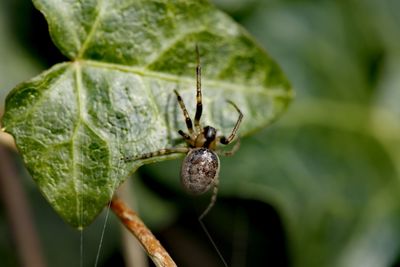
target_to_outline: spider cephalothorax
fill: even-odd
[[[209,205],[200,217],[200,219],[205,216],[215,203],[218,190],[220,162],[217,153],[217,143],[226,145],[230,144],[234,139],[242,119],[243,115],[239,108],[232,102],[228,101],[239,113],[239,117],[231,133],[228,137],[217,135],[217,130],[211,126],[206,126],[202,128],[200,121],[202,113],[201,71],[199,53],[196,45],[197,62],[196,71],[196,110],[194,120],[194,127],[182,98],[175,89],[176,97],[184,116],[188,134],[180,129],[178,132],[186,142],[188,146],[186,147],[165,148],[154,152],[144,154],[139,157],[126,157],[124,161],[129,161],[133,159],[144,159],[164,155],[178,153],[187,153],[182,165],[181,172],[181,182],[184,188],[190,193],[197,195],[205,193],[212,187],[214,188],[212,198]],[[221,152],[225,155],[231,155],[238,148],[235,146],[232,151],[226,152]]]

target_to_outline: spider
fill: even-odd
[[[242,120],[243,114],[239,108],[232,102],[227,100],[238,112],[239,116],[237,121],[228,137],[217,135],[217,130],[211,126],[206,126],[202,128],[200,121],[202,114],[203,107],[202,102],[201,79],[201,70],[199,50],[196,44],[197,65],[196,63],[196,108],[194,120],[194,127],[183,100],[177,91],[174,90],[180,107],[183,113],[188,133],[181,130],[177,131],[187,143],[187,147],[166,148],[157,151],[144,154],[138,157],[126,157],[125,161],[150,158],[152,157],[178,153],[185,153],[186,157],[183,161],[180,174],[183,187],[190,193],[196,195],[200,195],[208,191],[213,187],[212,197],[208,206],[200,216],[200,220],[209,212],[214,205],[216,201],[218,191],[220,162],[217,152],[226,155],[232,155],[238,148],[239,142],[237,142],[231,151],[223,152],[217,150],[217,143],[225,145],[232,143]]]

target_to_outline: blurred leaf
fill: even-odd
[[[0,4],[0,57],[3,61],[0,65],[0,116],[3,112],[4,108],[4,99],[7,93],[18,83],[41,71],[38,65],[24,50],[23,45],[19,44],[16,37],[16,33],[12,31],[10,26],[13,22],[10,17],[11,12],[7,2],[2,1]]]
[[[398,227],[400,218],[399,196],[400,158],[393,150],[398,143],[400,134],[399,123],[391,119],[390,111],[382,113],[372,104],[382,90],[376,85],[380,83],[382,67],[374,68],[376,55],[383,55],[380,63],[385,70],[394,57],[388,54],[393,48],[383,42],[380,35],[387,30],[393,34],[393,28],[384,25],[394,25],[389,10],[397,10],[395,1],[367,2],[351,1],[338,3],[306,1],[300,4],[296,3],[275,6],[262,10],[258,9],[259,14],[246,22],[252,32],[260,27],[264,29],[264,40],[275,56],[279,58],[300,92],[298,100],[285,118],[284,125],[277,135],[284,138],[275,145],[280,147],[268,159],[280,158],[266,172],[271,174],[266,183],[279,179],[286,184],[286,191],[278,184],[269,187],[275,192],[284,192],[277,205],[281,211],[291,237],[291,251],[296,266],[390,266],[399,252],[400,231]],[[388,131],[392,132],[397,141],[383,134]],[[276,31],[277,24],[291,33]],[[293,180],[301,189],[291,191]],[[397,91],[392,83],[390,91]],[[374,19],[375,14],[381,14],[379,19]],[[377,83],[370,77],[376,75]],[[276,169],[283,173],[271,172]]]
[[[195,62],[194,44],[200,45],[203,68],[203,84],[206,121],[225,133],[230,130],[237,118],[237,113],[225,102],[228,97],[242,109],[246,117],[242,125],[243,135],[269,124],[285,109],[291,97],[290,87],[279,67],[237,24],[205,1],[73,1],[35,0],[35,4],[48,20],[51,35],[58,48],[73,61],[59,64],[35,78],[18,86],[8,95],[5,114],[3,120],[6,130],[14,136],[29,170],[45,196],[57,212],[70,224],[76,227],[83,227],[90,223],[110,199],[114,191],[143,161],[137,161],[127,164],[120,159],[126,156],[134,156],[176,145],[178,128],[184,128],[182,117],[172,92],[177,87],[187,103],[194,103],[194,72],[188,66]]]
[[[257,198],[272,203],[279,209],[289,234],[290,248],[295,266],[388,266],[398,251],[400,234],[398,227],[400,220],[398,197],[395,193],[399,188],[395,167],[388,154],[377,139],[371,136],[360,128],[347,128],[346,120],[350,110],[340,105],[342,120],[334,121],[330,120],[331,105],[316,103],[315,110],[319,112],[318,120],[314,116],[293,114],[311,114],[309,107],[313,103],[307,103],[306,108],[295,107],[286,126],[269,133],[268,140],[262,136],[246,143],[241,153],[241,169],[255,171],[245,173],[238,168],[238,159],[230,161],[226,169],[226,177],[239,177],[235,179],[227,179],[225,187],[228,192],[239,193],[244,197]],[[251,159],[252,155],[257,155],[257,159]],[[322,105],[327,111],[323,113]],[[263,166],[262,170],[256,166]]]
[[[398,1],[269,1],[242,22],[269,50],[280,62],[293,81],[298,94],[296,101],[275,128],[242,141],[241,149],[233,158],[221,160],[220,195],[256,199],[273,204],[280,214],[287,232],[291,265],[300,267],[327,266],[352,267],[373,267],[392,266],[400,251],[400,137],[398,80],[400,68],[398,53],[398,10]],[[176,181],[174,186],[178,186],[179,167],[177,162],[164,162],[145,169],[160,181]],[[375,67],[375,58],[379,58],[379,67]]]

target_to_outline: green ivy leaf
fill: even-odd
[[[125,163],[120,158],[127,156],[135,156],[173,146],[181,141],[176,130],[184,128],[183,118],[173,94],[174,88],[181,92],[189,111],[193,111],[195,88],[194,64],[196,56],[194,50],[196,43],[200,47],[203,70],[204,117],[203,122],[214,126],[225,134],[229,132],[237,118],[237,113],[225,100],[230,99],[239,106],[245,115],[241,130],[242,135],[268,125],[284,111],[292,95],[289,84],[279,67],[251,38],[244,30],[224,14],[205,1],[174,1],[146,0],[104,1],[98,0],[76,1],[35,0],[34,4],[46,16],[53,41],[71,61],[59,64],[35,78],[18,86],[8,95],[3,123],[7,131],[14,136],[27,166],[40,189],[53,207],[68,223],[76,227],[84,227],[91,222],[111,198],[117,186],[144,162],[140,161]],[[153,160],[167,159],[175,156],[168,156]]]

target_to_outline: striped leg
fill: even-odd
[[[194,121],[195,126],[197,131],[201,132],[200,120],[202,113],[202,101],[201,82],[201,69],[200,60],[199,49],[197,45],[196,46],[197,63],[196,68],[196,111]]]
[[[212,208],[215,205],[217,198],[218,193],[219,179],[220,178],[216,177],[214,183],[214,184],[213,190],[210,202],[206,209],[203,212],[199,217],[198,219],[201,221],[208,213]]]
[[[187,142],[188,140],[190,144],[192,140],[191,136],[181,130],[179,130],[178,132]]]
[[[188,113],[182,98],[176,90],[174,90],[175,93],[177,97],[177,100],[184,115],[185,119],[186,125],[189,131],[189,134],[192,135],[193,133],[193,128],[192,121]]]
[[[223,266],[228,267],[228,265],[225,260],[223,256],[219,250],[218,247],[211,236],[209,232],[204,224],[202,220],[208,213],[214,205],[216,203],[218,191],[218,185],[219,181],[217,179],[215,182],[213,191],[210,203],[204,212],[199,216],[198,220],[203,230],[209,239],[212,245],[216,251],[220,258],[223,264]]]
[[[234,155],[237,152],[240,147],[240,139],[237,139],[237,142],[233,145],[232,149],[228,151],[224,151],[221,149],[217,150],[217,152],[219,155],[230,156]]]
[[[232,101],[228,101],[238,112],[239,113],[239,117],[231,133],[228,138],[227,138],[223,136],[219,138],[220,143],[227,145],[227,144],[231,143],[235,136],[237,131],[238,130],[243,117],[243,113],[241,111]]]
[[[122,159],[126,162],[138,160],[142,159],[146,159],[158,156],[180,153],[187,153],[189,150],[189,148],[185,147],[178,147],[176,148],[169,148],[163,149],[153,152],[147,153],[137,156],[131,156],[125,157]]]

